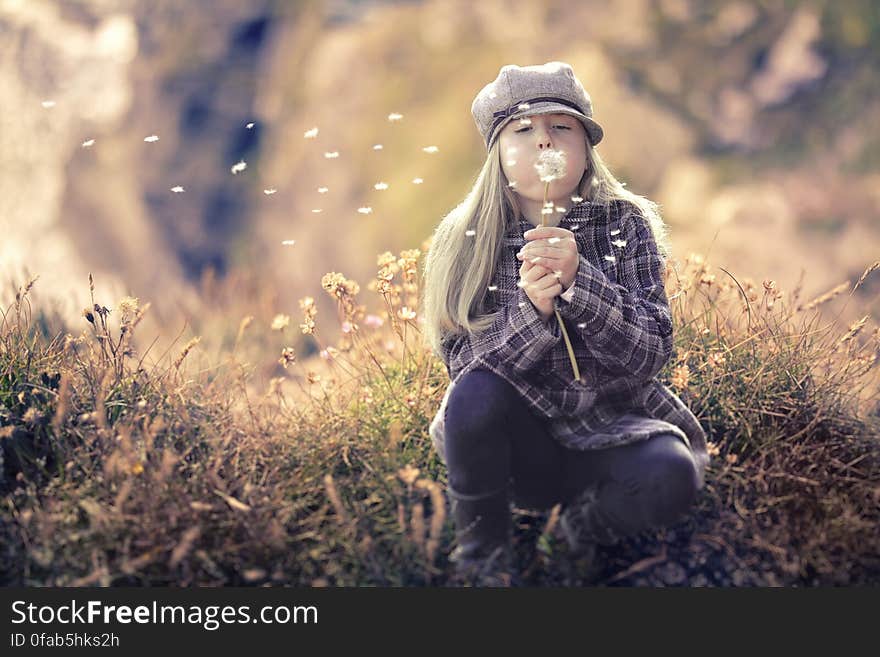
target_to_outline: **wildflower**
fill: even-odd
[[[341,328],[344,333],[350,333],[357,330],[357,325],[352,323],[347,320],[342,322]]]
[[[389,122],[393,122],[400,121],[403,117],[403,115],[398,113],[390,113],[387,118]]]
[[[139,299],[127,296],[120,300],[119,304],[119,308],[121,315],[121,324],[124,326],[128,326],[137,314],[139,303]]]
[[[355,296],[359,291],[359,285],[355,281],[347,279],[340,273],[336,272],[330,272],[322,277],[321,286],[332,296],[338,299],[342,299]]]
[[[317,373],[313,371],[307,371],[307,381],[311,384],[317,383],[321,381],[321,376]]]
[[[710,368],[720,367],[719,366],[726,362],[726,357],[720,352],[712,352],[708,358],[708,363]]]
[[[290,320],[290,316],[283,314],[277,314],[274,318],[271,325],[271,330],[283,331],[289,324]]]
[[[398,317],[405,321],[413,320],[416,316],[416,312],[412,310],[405,306],[398,311]]]
[[[159,137],[156,135],[151,135],[145,138],[144,137],[144,142],[155,142],[159,140]]]
[[[317,137],[319,131],[318,127],[315,127],[311,129],[304,132],[303,137],[307,139],[313,139]]]
[[[550,182],[564,177],[566,172],[566,156],[564,152],[559,150],[549,149],[541,153],[535,166],[541,181],[546,182]]]
[[[305,315],[305,319],[304,323],[300,325],[303,334],[313,334],[315,326],[314,318],[317,313],[314,300],[312,297],[308,296],[300,300],[299,304]]]
[[[173,187],[169,190],[175,193],[182,193],[186,190],[183,187],[178,185],[178,186]]]
[[[231,167],[231,171],[235,176],[240,172],[245,170],[247,166],[246,162],[242,160],[236,164]]]
[[[281,356],[278,362],[286,369],[296,361],[296,357],[295,350],[291,347],[286,347],[282,349]]]
[[[274,188],[268,188],[263,190],[265,195],[271,195],[276,193],[278,189]]]
[[[93,146],[95,142],[95,139],[89,139],[89,140],[82,142],[81,147],[86,148]]]
[[[689,381],[689,368],[685,363],[674,368],[671,380],[672,385],[679,390],[683,390],[687,389]]]
[[[433,146],[424,147],[422,150],[427,153],[432,153],[430,154],[436,153],[439,151],[439,147],[431,145]]]
[[[706,445],[707,449],[708,456],[716,456],[720,454],[720,448],[715,442],[707,441]]]
[[[700,277],[700,282],[710,287],[714,284],[716,278],[714,274],[705,273]]]
[[[734,464],[737,462],[738,458],[737,454],[730,453],[726,455],[726,460],[728,464]]]

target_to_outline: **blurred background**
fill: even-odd
[[[94,274],[97,300],[110,307],[126,294],[152,303],[145,334],[178,334],[212,312],[224,332],[234,335],[244,311],[228,308],[212,291],[232,279],[243,302],[299,318],[299,298],[314,296],[324,318],[335,315],[333,303],[321,289],[321,276],[333,270],[364,284],[376,275],[378,254],[422,247],[436,224],[467,193],[486,153],[469,111],[473,96],[505,65],[569,61],[593,98],[595,116],[606,130],[600,153],[627,188],[660,202],[676,259],[702,252],[720,280],[722,266],[738,278],[772,279],[786,292],[803,276],[802,299],[809,299],[848,279],[852,283],[880,254],[880,5],[872,0],[756,1],[628,0],[544,1],[287,2],[264,0],[0,0],[0,262],[4,306],[30,273],[40,275],[34,297],[52,300],[74,328],[83,328],[80,313],[89,302],[88,273]],[[850,319],[876,311],[879,287],[875,276],[859,288],[843,314]]]

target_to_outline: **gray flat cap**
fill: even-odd
[[[531,115],[553,113],[565,113],[576,117],[583,123],[592,145],[597,145],[603,137],[603,129],[592,117],[593,112],[591,99],[569,64],[556,61],[541,65],[529,66],[506,65],[501,68],[497,78],[482,89],[473,100],[471,111],[477,127],[489,149],[501,130],[509,121]]]

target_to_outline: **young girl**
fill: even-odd
[[[674,522],[688,510],[702,484],[708,459],[703,428],[682,401],[655,378],[671,356],[673,345],[671,316],[664,286],[667,251],[663,223],[653,202],[627,191],[604,165],[596,149],[604,134],[594,119],[590,98],[568,64],[554,61],[540,66],[506,66],[473,100],[472,115],[488,149],[487,158],[470,193],[436,228],[426,260],[423,303],[427,338],[448,369],[451,381],[430,430],[434,446],[448,468],[448,490],[458,545],[450,557],[460,573],[486,584],[510,583],[511,500],[521,508],[544,510],[562,502],[561,524],[572,554],[592,556],[596,544],[613,544],[621,537]],[[556,169],[549,174],[542,164],[548,153]]]

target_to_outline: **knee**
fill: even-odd
[[[657,510],[657,520],[663,524],[675,522],[688,512],[698,495],[698,476],[695,462],[688,448],[678,437],[671,435],[664,438],[662,449],[656,452],[652,465],[653,485]]]
[[[508,382],[498,375],[488,370],[475,369],[461,377],[453,389],[447,402],[446,417],[447,427],[452,426],[469,434],[487,434],[492,429],[496,429],[510,411],[510,405],[515,402],[513,396],[514,392]]]

